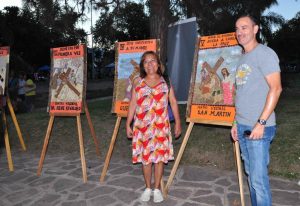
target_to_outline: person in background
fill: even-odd
[[[26,109],[29,113],[30,112],[33,110],[34,106],[34,102],[36,94],[36,86],[32,79],[32,77],[28,74],[26,75],[25,76],[26,81],[25,86],[25,95]]]
[[[248,176],[249,187],[252,206],[272,206],[272,201],[268,171],[268,167],[270,158],[269,149],[276,132],[276,124],[274,111],[280,96],[282,90],[280,73],[279,60],[275,52],[270,48],[259,43],[256,38],[259,28],[258,23],[255,18],[249,15],[245,15],[237,19],[236,24],[236,36],[239,43],[243,48],[244,52],[237,65],[236,80],[236,97],[235,101],[236,111],[235,121],[231,130],[231,134],[234,141],[239,141],[241,151],[241,155],[244,161],[244,165],[245,171]]]
[[[127,136],[134,139],[132,141],[133,163],[142,163],[143,172],[146,188],[139,199],[144,202],[148,202],[153,191],[153,200],[155,203],[162,202],[163,200],[162,192],[160,190],[160,182],[163,176],[164,164],[174,159],[173,150],[172,139],[168,114],[168,102],[169,100],[175,119],[175,137],[179,137],[181,130],[179,112],[176,98],[172,87],[168,85],[166,81],[163,77],[163,68],[158,56],[154,51],[147,51],[142,56],[140,64],[140,77],[134,80],[128,115],[126,123]],[[154,190],[151,189],[152,169],[154,163]],[[131,127],[131,123],[134,117],[133,130]]]
[[[14,109],[14,111],[17,111],[17,104],[18,88],[18,79],[13,70],[10,73],[8,81],[8,94],[10,98],[12,105]]]
[[[5,127],[2,116],[3,115],[2,112],[5,112],[4,107],[5,105],[4,100],[5,102],[4,97],[3,95],[0,95],[0,154],[2,154],[2,152],[1,148],[4,148],[5,143],[4,142],[4,133]]]
[[[26,85],[25,75],[24,73],[20,73],[19,75],[18,84],[18,97],[21,101],[25,101],[25,83]]]

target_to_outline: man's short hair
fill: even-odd
[[[256,19],[256,17],[249,14],[244,14],[240,16],[239,16],[237,20],[241,18],[247,17],[252,21],[254,25],[258,25],[259,27],[259,21],[257,17]]]

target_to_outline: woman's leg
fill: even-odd
[[[155,189],[159,189],[161,180],[163,175],[164,167],[164,163],[162,162],[157,163],[155,164],[154,173],[154,187]]]
[[[147,165],[144,165],[142,166],[144,178],[146,186],[146,188],[142,194],[141,195],[139,199],[144,202],[148,202],[150,200],[151,192],[152,194],[151,185],[151,178],[152,174],[151,176],[152,170],[152,163],[151,163]]]
[[[154,203],[158,203],[163,201],[164,199],[162,195],[162,193],[159,187],[160,187],[160,183],[163,175],[164,167],[164,163],[162,162],[160,162],[155,164],[155,172],[154,177],[155,181],[154,184],[153,199]]]
[[[151,188],[151,184],[152,170],[152,163],[147,164],[149,165],[144,165],[142,166],[144,179],[145,180],[146,188]]]

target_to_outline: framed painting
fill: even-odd
[[[70,116],[79,114],[83,112],[83,102],[86,96],[87,61],[86,54],[86,45],[76,45],[74,46],[70,46],[55,48],[51,48],[51,71],[50,75],[49,98],[48,109],[49,113],[53,115]]]
[[[8,82],[9,65],[9,61],[10,49],[9,47],[0,47],[0,95],[4,95],[5,93]]]
[[[112,113],[116,113],[119,117],[120,116],[126,117],[128,112],[129,106],[129,102],[131,98],[131,92],[133,80],[137,77],[139,77],[140,68],[139,65],[141,57],[145,51],[154,51],[159,53],[159,40],[153,39],[149,40],[144,40],[121,42],[116,42],[115,66],[114,89],[112,109]]]
[[[239,58],[242,53],[242,49],[239,45],[235,37],[235,33],[227,33],[216,35],[199,37],[194,56],[193,70],[191,79],[187,109],[187,113],[186,114],[187,120],[200,123],[223,125],[231,125],[235,115],[234,99],[235,97],[235,74],[236,68]]]

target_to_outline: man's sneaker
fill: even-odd
[[[153,202],[156,203],[162,202],[164,200],[161,192],[159,189],[154,189],[153,194],[154,195]]]
[[[150,198],[152,191],[150,188],[146,188],[140,197],[140,200],[144,202],[148,202],[150,199]]]

